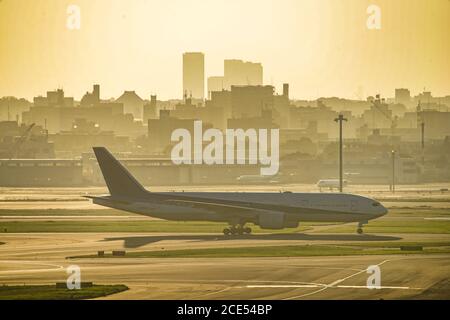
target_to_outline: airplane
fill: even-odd
[[[279,182],[272,177],[273,176],[255,175],[244,175],[240,176],[235,180],[241,183],[253,184],[256,183],[275,183]]]
[[[320,191],[322,191],[322,188],[329,188],[331,192],[334,188],[339,189],[340,185],[340,183],[339,179],[325,179],[323,180],[319,180],[317,184],[318,188],[319,186]],[[345,188],[348,184],[348,182],[347,180],[343,180],[343,185]]]
[[[145,189],[113,155],[105,147],[94,147],[93,149],[110,194],[103,196],[87,196],[96,204],[107,207],[167,220],[180,221],[201,221],[224,222],[230,225],[222,231],[226,236],[235,235],[250,234],[252,230],[245,224],[252,223],[263,229],[279,230],[286,228],[297,228],[300,222],[358,222],[357,234],[363,234],[362,227],[370,220],[378,218],[386,214],[388,210],[379,202],[363,196],[340,193],[329,193],[257,192],[151,192]]]

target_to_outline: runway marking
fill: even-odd
[[[246,288],[310,288],[325,287],[327,288],[331,286],[325,284],[317,285],[312,284],[310,285],[247,285]],[[379,289],[389,289],[410,290],[422,290],[422,288],[416,288],[397,286],[380,286]],[[342,285],[334,286],[334,287],[339,288],[366,289],[368,289],[367,286],[358,286]]]
[[[248,280],[244,280],[240,279],[234,280],[227,280],[213,279],[209,280],[199,279],[168,279],[161,278],[157,279],[147,279],[154,283],[193,283],[214,284],[237,283],[284,283],[288,285],[305,285],[303,284],[318,286],[324,286],[323,284],[315,283],[298,282],[292,281],[278,281]],[[245,288],[241,286],[238,286],[234,288]]]
[[[215,292],[212,292],[208,293],[195,296],[190,298],[191,300],[200,298],[201,297],[209,296],[212,295],[221,293],[229,290],[230,288],[231,287],[226,287],[226,288],[219,290]]]
[[[11,215],[0,215],[0,219],[5,220],[30,220],[51,219],[55,220],[72,219],[78,219],[82,220],[87,219],[136,219],[134,220],[142,219],[146,219],[146,217],[142,217],[117,215],[102,216],[102,215],[49,215],[31,215],[27,216]]]
[[[366,272],[366,269],[364,269],[341,279],[339,279],[335,281],[330,284],[326,285],[320,289],[312,292],[297,296],[286,298],[283,300],[289,300],[301,298],[316,294],[317,293],[321,292],[329,288],[338,287],[339,287],[338,284],[353,277],[365,272]],[[376,266],[380,266],[385,263],[391,261],[389,260],[385,260],[380,263]]]
[[[450,217],[433,217],[429,218],[424,218],[424,220],[439,220],[437,221],[442,220],[446,220],[444,221],[450,220]]]
[[[306,285],[247,285],[246,288],[314,288],[326,286],[327,285],[304,284]]]
[[[379,289],[389,289],[408,290],[422,290],[422,288],[415,288],[399,286],[380,286]],[[346,288],[363,289],[368,289],[367,286],[353,286],[339,285],[338,288]]]
[[[6,274],[25,273],[43,272],[54,271],[64,269],[64,266],[55,264],[52,264],[40,262],[36,262],[17,260],[0,260],[0,263],[13,264],[13,263],[22,264],[34,265],[52,267],[54,268],[49,268],[43,269],[45,268],[35,269],[22,269],[8,270],[0,271],[0,275]]]

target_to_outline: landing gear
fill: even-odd
[[[249,234],[251,234],[252,230],[250,227],[246,227],[244,228],[243,229],[244,233]]]
[[[249,234],[252,232],[251,228],[247,227],[244,227],[240,225],[235,225],[237,226],[230,226],[229,228],[225,228],[223,231],[223,232],[225,236],[234,235],[238,235]]]
[[[364,224],[367,224],[367,222],[359,222],[358,224],[357,233],[359,234],[363,234],[363,228]]]

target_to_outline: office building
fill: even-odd
[[[189,96],[195,99],[204,99],[204,83],[205,75],[204,58],[204,54],[199,52],[191,52],[183,54],[183,96]]]

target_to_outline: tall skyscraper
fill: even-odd
[[[225,80],[229,89],[234,85],[263,85],[263,68],[261,63],[246,62],[239,60],[231,59],[233,60],[224,60],[224,74]]]
[[[204,54],[200,52],[191,52],[183,54],[183,95],[191,96],[195,99],[204,99],[204,81],[205,77],[204,58]]]

